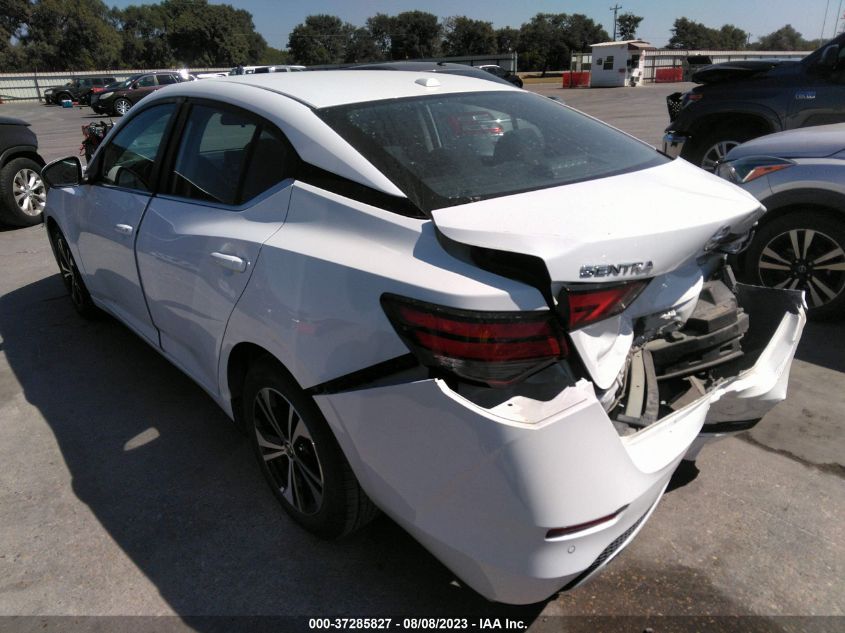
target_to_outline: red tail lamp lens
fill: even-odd
[[[461,310],[417,301],[393,295],[383,295],[382,301],[383,308],[403,340],[424,365],[439,368],[467,379],[496,386],[512,384],[568,355],[568,347],[552,311],[526,312],[494,312]]]
[[[638,281],[612,285],[592,285],[582,289],[577,287],[564,289],[559,296],[559,304],[566,317],[567,330],[573,330],[619,314],[631,304],[647,285],[648,281]]]

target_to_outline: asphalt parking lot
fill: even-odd
[[[179,616],[157,622],[157,627],[234,631],[234,616],[293,616],[291,620],[250,621],[281,631],[306,629],[311,617],[436,617],[507,618],[532,630],[709,631],[845,631],[845,433],[845,323],[808,324],[792,370],[789,396],[751,432],[708,446],[699,457],[696,478],[677,481],[633,543],[593,582],[541,604],[516,608],[490,604],[458,583],[444,567],[392,522],[383,517],[361,532],[338,542],[323,542],[302,531],[284,515],[258,473],[247,442],[203,391],[125,328],[111,319],[85,323],[72,311],[41,227],[0,232],[0,616]],[[674,83],[630,89],[566,90],[551,86],[534,87],[657,146],[667,121],[664,96],[685,87]],[[86,108],[65,109],[34,104],[3,104],[0,114],[30,120],[46,160],[78,153],[82,124],[101,119]],[[67,621],[0,618],[0,631],[60,629]],[[125,628],[126,622],[105,620],[92,626]]]

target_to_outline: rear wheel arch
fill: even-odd
[[[242,399],[245,380],[250,368],[260,361],[267,360],[278,366],[279,371],[295,383],[299,384],[291,373],[277,357],[265,348],[257,344],[249,342],[240,342],[233,347],[227,359],[226,378],[226,385],[228,389],[234,420],[240,430],[246,431],[242,413]]]

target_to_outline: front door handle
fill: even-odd
[[[134,227],[126,224],[116,224],[113,229],[118,233],[125,235],[130,235],[134,232]]]
[[[214,262],[220,266],[226,269],[241,273],[245,271],[248,265],[247,261],[239,257],[218,252],[212,252],[211,256]]]

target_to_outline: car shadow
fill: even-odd
[[[52,430],[72,479],[73,491],[186,624],[203,629],[202,615],[270,615],[308,617],[335,615],[371,617],[405,614],[419,617],[477,615],[534,621],[544,606],[512,607],[491,603],[460,584],[448,570],[386,516],[350,537],[332,542],[320,541],[299,528],[284,514],[261,477],[247,441],[205,393],[126,328],[110,318],[84,322],[73,310],[57,274],[0,296],[0,338],[7,359],[27,401],[38,410]]]
[[[808,321],[803,332],[795,357],[800,360],[833,370],[845,373],[845,355],[843,355],[841,345],[834,343],[845,340],[845,320],[841,319],[837,321]]]

